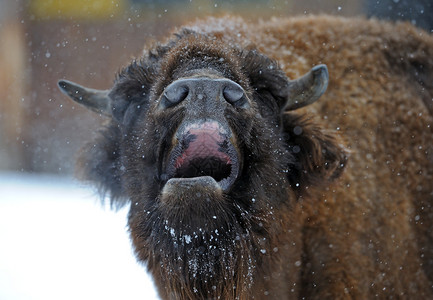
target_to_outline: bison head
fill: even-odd
[[[327,180],[337,173],[344,156],[332,137],[326,136],[298,117],[284,113],[312,103],[322,95],[327,87],[328,75],[326,65],[317,65],[301,78],[290,81],[275,62],[253,49],[246,50],[225,43],[216,36],[209,36],[185,30],[165,45],[155,47],[139,61],[134,61],[119,73],[112,89],[104,91],[89,89],[64,80],[59,82],[60,89],[74,100],[109,118],[108,126],[101,131],[99,138],[85,149],[80,162],[85,177],[98,185],[103,193],[108,193],[114,204],[130,203],[129,228],[138,259],[146,263],[157,283],[161,294],[167,298],[209,298],[219,296],[231,298],[247,292],[260,272],[261,266],[282,233],[288,231],[284,224],[289,224],[287,213],[304,190],[312,183]]]

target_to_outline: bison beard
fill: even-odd
[[[429,35],[407,24],[395,26],[366,20],[320,17],[246,23],[239,19],[227,17],[199,22],[190,29],[183,29],[165,43],[152,46],[145,55],[122,70],[110,90],[93,90],[62,79],[59,88],[75,101],[108,118],[107,125],[84,150],[78,165],[83,177],[98,186],[102,194],[108,194],[114,205],[130,204],[128,225],[138,260],[146,264],[163,299],[309,299],[432,298],[433,266],[432,234],[433,212],[431,183],[433,178],[432,87],[433,41]],[[332,83],[323,100],[310,107],[328,88],[328,70],[321,62],[327,62],[334,74]],[[276,62],[269,57],[277,58],[288,74],[306,74],[290,80]],[[345,141],[336,132],[344,128]],[[314,120],[304,112],[319,115]],[[302,114],[294,111],[306,107]],[[346,145],[350,148],[350,161]]]
[[[234,207],[222,195],[202,188],[199,192],[194,190],[195,196],[183,195],[175,199],[178,206],[174,207],[163,206],[148,213],[137,214],[130,223],[131,231],[140,232],[140,236],[134,236],[134,245],[140,245],[139,255],[142,260],[147,262],[149,268],[157,279],[166,283],[167,298],[174,299],[200,299],[224,297],[228,299],[247,291],[253,283],[253,271],[257,263],[259,245],[254,241],[259,233],[250,230],[252,221],[245,215],[245,211],[240,207]]]

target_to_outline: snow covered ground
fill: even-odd
[[[25,175],[13,173],[0,173],[0,299],[11,300],[24,299],[28,300],[73,299],[85,300],[90,299],[158,299],[152,282],[144,267],[137,263],[132,252],[126,226],[127,208],[115,212],[110,210],[108,206],[102,207],[91,189],[83,187],[74,180],[60,177]]]

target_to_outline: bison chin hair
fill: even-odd
[[[258,252],[260,248],[258,234],[251,228],[260,226],[253,225],[245,210],[238,205],[230,205],[230,200],[219,194],[202,193],[199,200],[183,203],[184,207],[169,207],[162,205],[152,211],[143,211],[133,216],[130,220],[130,228],[132,232],[140,235],[132,234],[133,239],[139,259],[146,262],[149,269],[157,279],[165,283],[166,290],[159,292],[171,299],[205,299],[222,297],[228,299],[235,298],[241,291],[245,292],[253,283],[253,271],[257,264]]]

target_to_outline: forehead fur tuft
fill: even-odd
[[[224,77],[232,80],[247,88],[249,82],[247,78],[241,71],[242,67],[240,62],[242,55],[241,51],[227,44],[220,38],[216,36],[207,36],[188,30],[183,30],[177,37],[169,51],[165,55],[161,64],[160,83],[157,88],[157,92],[161,92],[163,88],[173,81],[194,70],[207,69],[215,71]]]

